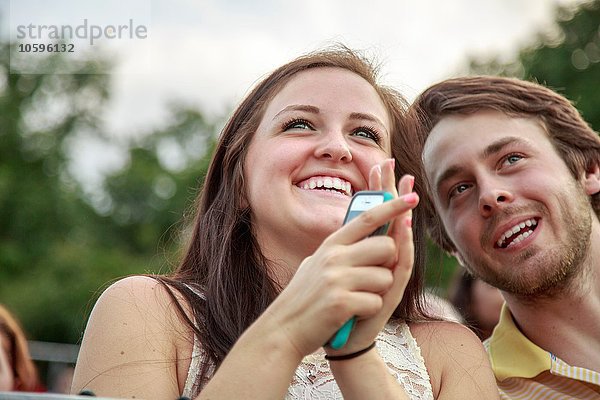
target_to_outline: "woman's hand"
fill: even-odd
[[[277,328],[285,335],[300,358],[313,352],[324,344],[350,317],[357,316],[360,322],[351,334],[349,343],[338,353],[343,354],[362,349],[372,343],[400,300],[411,272],[413,252],[410,225],[410,211],[418,202],[417,195],[399,196],[394,184],[393,165],[389,160],[382,165],[374,167],[370,179],[370,189],[390,191],[396,198],[363,213],[329,236],[313,255],[303,261],[290,283],[266,311],[265,317],[275,319]],[[388,236],[366,237],[380,226],[392,220]],[[411,177],[405,177],[399,185],[402,194],[411,192]]]
[[[333,355],[349,354],[365,348],[373,342],[402,299],[407,284],[411,277],[414,260],[414,248],[412,232],[412,214],[411,209],[417,205],[419,200],[417,194],[412,192],[414,181],[414,177],[406,175],[400,181],[396,191],[394,172],[394,158],[372,168],[369,179],[369,190],[382,190],[391,193],[395,199],[399,197],[411,208],[406,208],[404,212],[397,215],[390,222],[390,226],[388,230],[388,236],[393,240],[394,252],[391,262],[380,265],[389,268],[394,281],[387,291],[381,293],[382,305],[377,313],[369,317],[365,316],[359,317],[348,342],[342,349],[336,350],[327,348],[328,354]]]

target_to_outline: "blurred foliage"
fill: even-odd
[[[447,254],[438,247],[429,239],[427,247],[427,264],[425,272],[425,281],[427,287],[431,288],[434,293],[443,297],[447,295],[448,288],[453,282],[456,269],[460,267],[458,262],[454,257]]]
[[[191,203],[207,164],[205,156],[211,149],[215,128],[199,112],[177,104],[173,105],[170,123],[162,129],[142,135],[142,139],[128,144],[128,161],[125,167],[105,180],[103,191],[105,205],[100,209],[86,196],[80,184],[69,172],[69,142],[82,132],[99,140],[110,141],[103,132],[100,117],[109,94],[109,75],[77,73],[73,74],[28,75],[9,70],[8,45],[0,43],[0,302],[5,304],[19,317],[30,337],[39,340],[74,343],[78,341],[94,299],[104,286],[116,278],[129,274],[164,271],[178,246],[179,234],[182,230],[182,211]],[[170,144],[171,153],[160,155],[165,143]],[[90,66],[82,62],[81,71],[88,71]],[[179,161],[168,169],[173,158]],[[88,63],[99,64],[99,59]]]
[[[600,131],[600,97],[597,93],[597,86],[600,81],[600,0],[583,2],[578,8],[564,6],[557,9],[555,29],[539,35],[535,44],[520,51],[517,59],[512,62],[503,63],[497,58],[485,61],[471,60],[470,70],[471,74],[487,74],[512,76],[538,82],[554,89],[564,95],[574,103],[585,119],[596,131]]]

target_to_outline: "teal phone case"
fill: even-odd
[[[342,348],[347,342],[349,338],[351,332],[356,322],[356,318],[352,317],[343,325],[329,341],[326,345],[336,350]],[[387,223],[381,227],[374,232],[369,236],[386,234],[388,229],[389,223]],[[387,192],[383,192],[384,202],[391,200],[393,197],[391,193]],[[365,193],[365,191],[356,192],[355,196],[360,193]],[[344,222],[348,222],[347,220],[348,212]],[[382,193],[380,192],[370,192],[373,193]]]

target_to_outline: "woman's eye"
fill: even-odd
[[[285,122],[283,129],[284,131],[293,129],[306,130],[312,130],[313,128],[311,124],[307,121],[302,119],[295,119],[286,123]]]
[[[372,128],[366,127],[361,127],[354,130],[353,133],[356,136],[364,138],[369,139],[377,143],[381,142],[380,141],[380,136],[376,130]]]

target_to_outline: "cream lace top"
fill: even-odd
[[[376,349],[386,363],[390,372],[401,384],[411,400],[422,399],[433,399],[433,393],[427,370],[419,348],[406,322],[390,321],[379,334],[376,340]],[[293,400],[298,399],[343,399],[341,392],[330,370],[328,361],[324,359],[325,352],[321,349],[318,351],[305,357],[297,369],[289,387],[285,399]],[[195,383],[203,353],[198,340],[195,337],[193,347],[192,358],[182,396],[193,398],[199,394],[200,390]],[[209,372],[212,376],[214,368]]]

